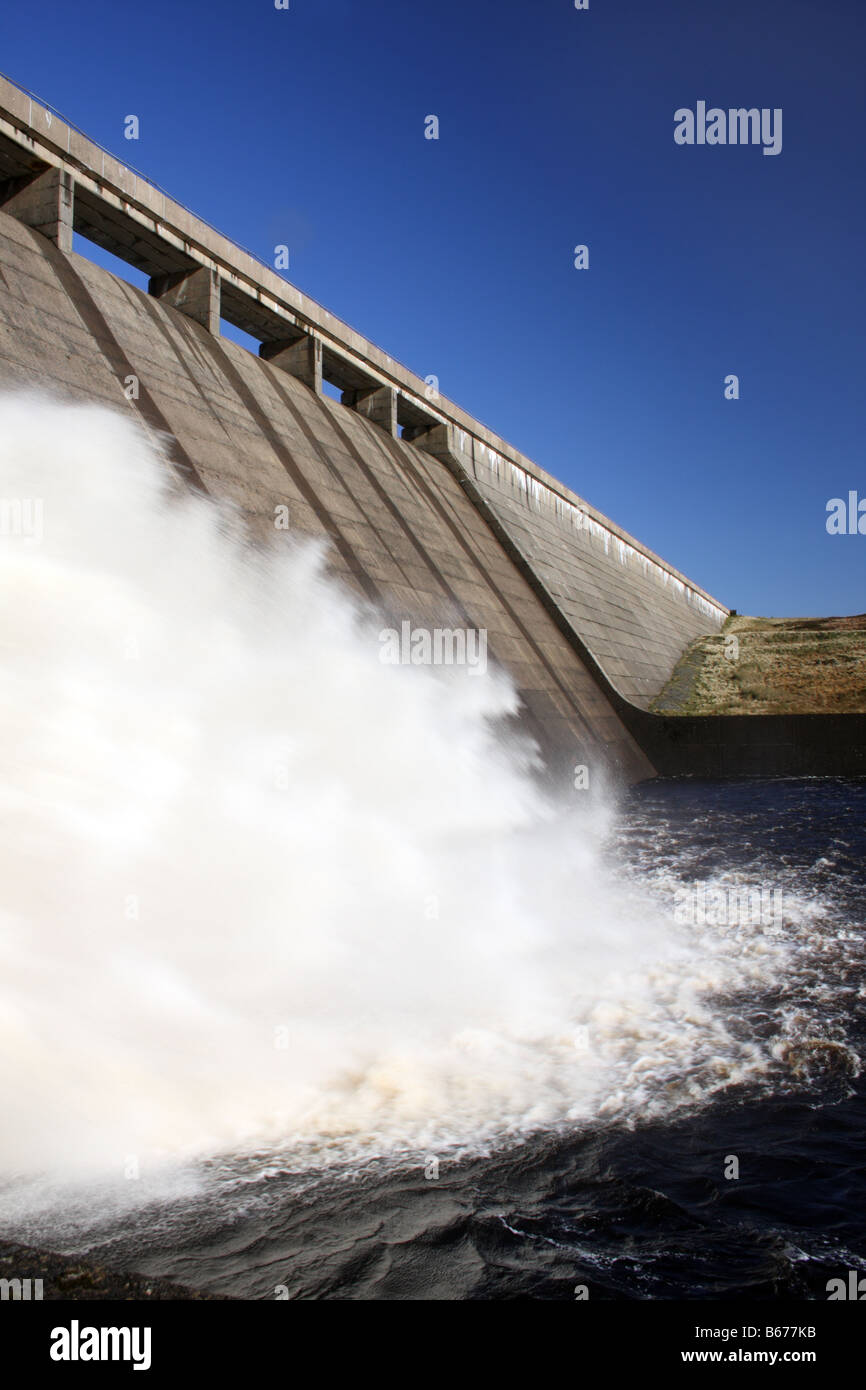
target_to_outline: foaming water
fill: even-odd
[[[557,806],[538,789],[532,748],[504,731],[519,702],[507,676],[381,664],[378,618],[326,577],[322,548],[279,537],[269,554],[252,550],[232,515],[175,488],[160,449],[119,413],[25,396],[0,400],[0,498],[39,500],[42,533],[0,537],[2,708],[0,712],[0,1086],[5,1123],[0,1141],[0,1177],[13,1186],[26,1175],[31,1201],[49,1202],[58,1182],[152,1170],[222,1155],[295,1156],[305,1166],[456,1144],[469,1151],[545,1128],[669,1113],[738,1081],[772,1078],[784,1063],[791,1016],[780,1007],[771,1026],[749,1026],[751,1001],[803,974],[822,918],[821,903],[788,887],[781,926],[679,920],[673,904],[685,877],[676,864],[620,867],[603,845],[613,822],[597,801]]]

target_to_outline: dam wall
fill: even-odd
[[[525,707],[523,724],[539,742],[550,765],[600,764],[630,779],[651,775],[653,768],[581,660],[445,464],[429,453],[391,435],[363,415],[311,390],[306,384],[74,253],[63,253],[36,231],[0,211],[0,387],[38,387],[74,400],[95,400],[136,414],[147,428],[171,440],[171,463],[178,479],[240,509],[254,538],[272,544],[291,535],[327,540],[331,571],[383,613],[383,622],[486,629],[489,657],[510,669]],[[290,531],[275,532],[276,508],[286,508]],[[139,399],[126,401],[123,384],[135,377]]]
[[[693,637],[720,629],[728,610],[511,446],[249,253],[242,250],[5,79],[0,79],[0,387],[33,386],[135,412],[146,427],[171,440],[171,464],[179,479],[239,508],[256,538],[275,543],[275,513],[283,508],[293,534],[326,538],[333,571],[392,621],[486,629],[490,657],[511,672],[522,701],[522,724],[537,739],[551,767],[566,775],[575,764],[594,764],[631,781],[665,770],[665,724],[644,712]],[[72,250],[76,232],[148,274],[148,293],[132,286]],[[259,357],[219,335],[222,318],[259,340]],[[324,391],[325,381],[341,393],[338,401]]]
[[[452,429],[448,451],[482,511],[565,619],[591,659],[599,678],[628,701],[644,709],[666,683],[686,645],[696,637],[719,631],[730,612],[653,554],[602,519],[579,498],[543,475],[506,459],[476,439]]]

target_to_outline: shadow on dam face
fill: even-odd
[[[552,780],[570,787],[576,766],[631,782],[659,774],[712,776],[866,772],[866,716],[661,717],[647,711],[691,640],[720,629],[729,611],[457,407],[427,393],[423,381],[60,120],[52,119],[50,140],[38,123],[39,105],[0,77],[0,327],[0,387],[33,386],[134,411],[149,430],[168,438],[177,479],[239,509],[254,541],[278,545],[280,533],[325,540],[332,571],[395,627],[481,635],[488,658],[509,672],[520,696],[519,725],[537,741]],[[71,251],[75,231],[149,275],[148,294]],[[219,335],[223,319],[262,344],[260,357]],[[328,380],[343,393],[337,401],[322,388]]]

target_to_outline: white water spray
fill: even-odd
[[[478,1142],[606,1112],[629,1113],[703,1092],[764,1065],[762,1049],[730,1037],[712,992],[768,980],[785,951],[759,935],[733,944],[688,934],[646,889],[615,883],[599,857],[599,821],[548,805],[530,776],[526,747],[503,741],[495,725],[518,704],[508,679],[381,664],[377,619],[326,578],[320,549],[279,537],[269,558],[253,551],[225,512],[175,490],[161,453],[127,418],[104,409],[25,396],[0,400],[0,499],[39,499],[42,537],[11,526],[0,540],[0,768],[0,1110],[0,1174],[120,1172],[124,1163],[301,1144],[324,1153]]]

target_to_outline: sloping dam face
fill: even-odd
[[[5,83],[0,145],[0,387],[32,386],[137,412],[148,427],[169,435],[179,476],[242,509],[254,537],[272,541],[278,508],[294,533],[328,538],[333,570],[380,609],[390,623],[486,630],[489,656],[510,671],[521,694],[524,722],[560,777],[582,763],[634,780],[654,775],[660,759],[642,733],[645,707],[669,677],[683,649],[696,635],[719,630],[727,611],[449,402],[429,402],[422,383],[261,266],[257,291],[231,263],[225,242],[189,216],[181,249],[166,238],[173,204],[148,222],[141,182],[105,213],[106,181],[92,187],[93,148],[79,138],[77,163],[65,151],[57,120],[49,143],[30,103],[25,118]],[[71,251],[73,227],[152,272],[151,294],[138,290]],[[220,313],[261,338],[260,358],[219,335]],[[321,393],[322,375],[342,388],[342,402]],[[138,241],[122,234],[132,217],[138,218]],[[265,299],[277,282],[283,299]]]

